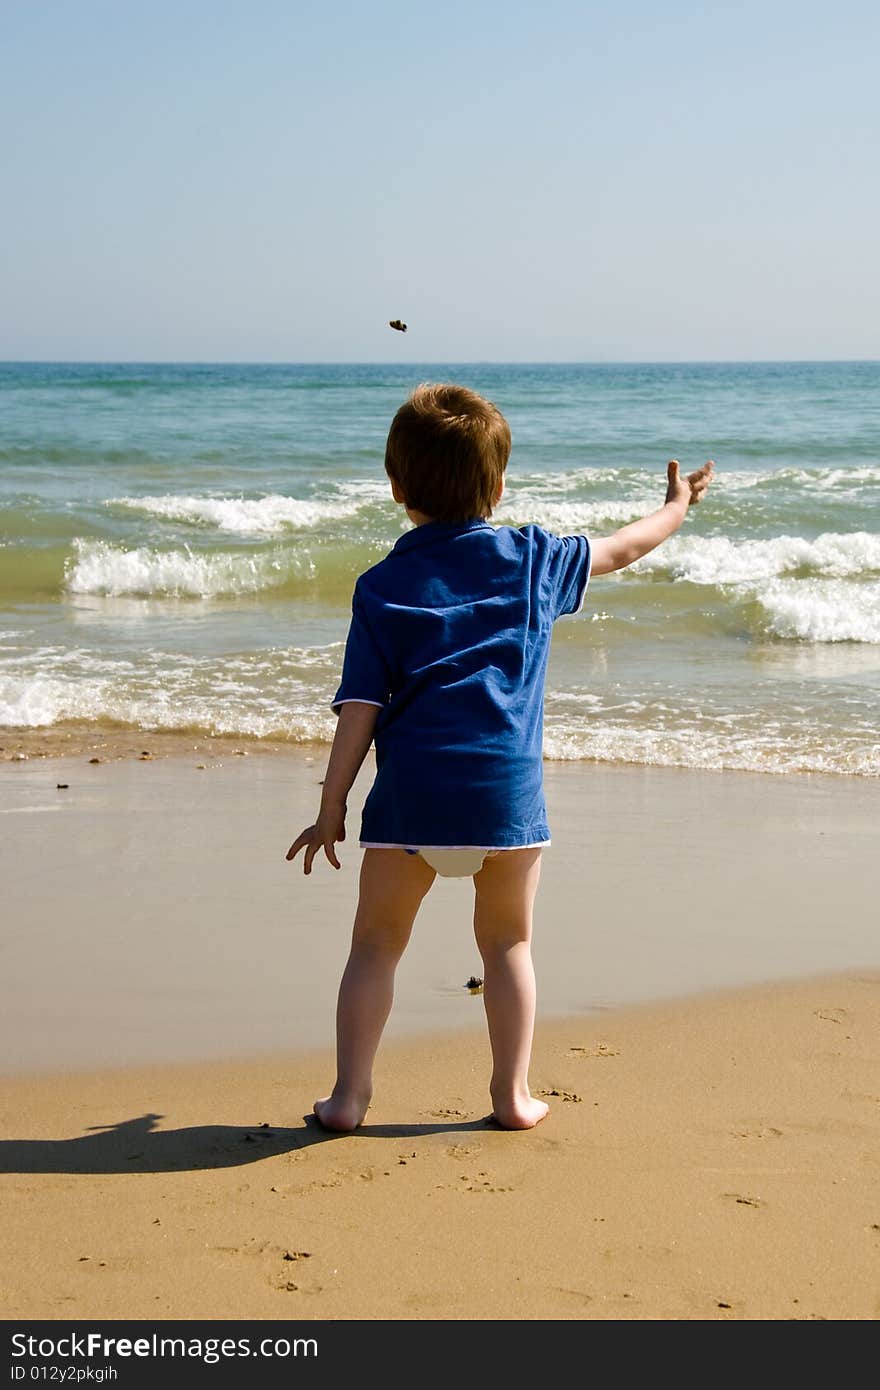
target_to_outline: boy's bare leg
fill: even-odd
[[[505,851],[485,860],[483,867],[474,878],[476,894],[474,920],[475,937],[484,964],[484,999],[494,1066],[490,1086],[495,1121],[507,1129],[533,1128],[548,1112],[548,1104],[530,1095],[528,1077],[535,1018],[536,992],[531,950],[532,912],[540,874],[541,848]]]
[[[337,1009],[337,1078],[331,1096],[314,1101],[314,1112],[324,1127],[338,1131],[351,1131],[361,1123],[371,1100],[373,1062],[393,1000],[394,975],[406,945],[419,907],[436,875],[422,858],[396,849],[366,849],[360,873],[360,890],[350,953],[340,985]]]

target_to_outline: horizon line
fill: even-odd
[[[765,365],[880,365],[880,358],[865,357],[757,358],[674,358],[662,359],[640,358],[518,359],[484,358],[480,359],[450,358],[421,359],[410,362],[374,359],[284,359],[192,358],[24,358],[0,357],[0,366],[177,366],[298,367],[406,367],[450,365],[465,366],[701,366]]]

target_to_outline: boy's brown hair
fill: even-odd
[[[421,384],[395,414],[388,436],[385,455],[385,470],[402,493],[407,506],[439,521],[466,521],[477,517],[488,518],[496,502],[511,450],[511,435],[507,421],[495,405],[467,388],[451,384]]]

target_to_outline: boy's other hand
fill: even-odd
[[[666,502],[677,502],[687,507],[699,503],[710,485],[714,472],[714,461],[709,460],[699,469],[682,478],[679,472],[679,460],[669,460],[667,471],[668,488],[667,486]]]
[[[335,851],[335,844],[345,840],[345,809],[320,812],[316,823],[306,828],[297,838],[287,852],[286,859],[291,862],[301,850],[305,848],[304,865],[304,874],[310,874],[315,856],[322,847],[327,859],[337,871],[341,866]]]

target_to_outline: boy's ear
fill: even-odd
[[[503,475],[500,480],[496,495],[494,501],[494,506],[498,506],[503,496],[505,488],[505,480]]]
[[[393,499],[396,503],[404,505],[406,504],[406,500],[397,482],[393,477],[389,477]]]

